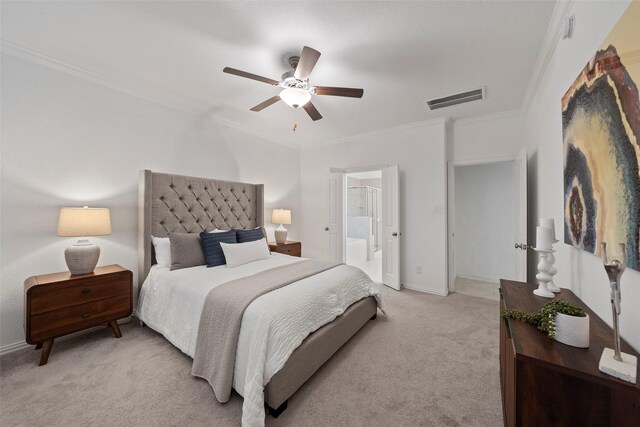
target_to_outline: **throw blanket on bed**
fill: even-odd
[[[262,295],[292,283],[333,268],[340,264],[306,260],[297,263],[278,267],[250,276],[228,282],[213,289],[207,295],[200,320],[192,370],[192,375],[206,379],[213,389],[216,397],[220,402],[228,402],[232,388],[237,344],[243,313],[251,302]]]

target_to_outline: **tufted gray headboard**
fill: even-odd
[[[214,229],[249,229],[264,225],[264,186],[260,184],[252,184],[153,172],[149,170],[141,170],[139,177],[139,198],[138,245],[139,261],[138,284],[140,288],[155,260],[152,249],[151,236],[164,237],[173,232],[197,233]]]

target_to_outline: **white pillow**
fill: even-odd
[[[156,260],[158,267],[169,268],[171,267],[171,261],[170,242],[168,237],[164,238],[160,238],[152,236],[152,242],[154,247]]]
[[[270,258],[270,252],[265,238],[260,240],[242,243],[219,243],[222,249],[226,260],[226,266],[231,268],[251,262]]]

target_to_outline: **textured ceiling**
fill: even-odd
[[[428,1],[392,2],[370,1],[348,2],[220,2],[6,2],[2,4],[1,38],[5,41],[146,92],[156,92],[205,114],[222,118],[278,141],[304,144],[329,140],[430,119],[445,115],[456,119],[520,109],[555,3],[551,1]],[[229,66],[276,79],[287,70],[286,57],[299,52],[305,44],[323,53],[311,76],[311,84],[364,88],[364,98],[314,97],[313,102],[325,118],[313,123],[302,110],[294,110],[280,102],[258,113],[250,112],[249,108],[279,92],[275,87],[222,73],[222,67]],[[487,99],[431,112],[425,106],[424,100],[474,88],[487,86]],[[291,131],[294,118],[299,124],[297,133]]]

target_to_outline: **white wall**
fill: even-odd
[[[299,238],[300,223],[299,178],[299,150],[285,147],[229,127],[219,125],[205,117],[196,117],[22,59],[2,54],[1,97],[2,142],[1,151],[1,199],[0,310],[1,314],[0,347],[6,349],[12,344],[24,341],[23,322],[23,280],[32,275],[66,270],[62,251],[74,240],[55,236],[59,207],[85,205],[110,207],[113,230],[111,235],[93,238],[102,249],[100,264],[118,263],[135,272],[137,268],[137,190],[138,171],[143,169],[265,184],[265,218],[270,219],[270,209],[275,207],[292,208],[293,224],[288,227],[292,239]]]
[[[513,279],[515,275],[514,253],[515,231],[515,163],[511,161],[491,164],[463,166],[456,166],[454,175],[455,207],[455,272],[458,277],[476,278],[498,283],[500,278]]]
[[[325,227],[328,219],[329,181],[329,168],[348,168],[398,164],[400,171],[400,182],[401,238],[400,246],[401,262],[401,282],[407,287],[442,294],[447,293],[446,246],[446,174],[445,119],[435,122],[352,138],[343,143],[319,147],[303,148],[301,152],[301,191],[303,255],[311,257],[325,257]],[[422,267],[423,274],[415,272],[418,266]]]
[[[499,157],[510,157],[517,156],[526,143],[525,124],[525,116],[521,113],[507,113],[504,114],[456,121],[453,126],[453,160],[457,162],[480,160]]]
[[[624,12],[629,2],[615,2],[574,2],[573,9],[576,19],[575,33],[572,39],[559,41],[533,98],[526,116],[527,142],[529,157],[530,206],[529,241],[535,234],[535,219],[541,217],[554,217],[557,228],[556,232],[562,235],[563,219],[563,154],[561,112],[560,99]],[[570,288],[601,317],[611,325],[612,321],[609,300],[609,287],[601,259],[587,252],[576,249],[560,242],[556,247],[556,265],[558,272],[555,283]],[[627,269],[622,278],[622,302],[621,333],[636,349],[640,349],[640,273]]]

